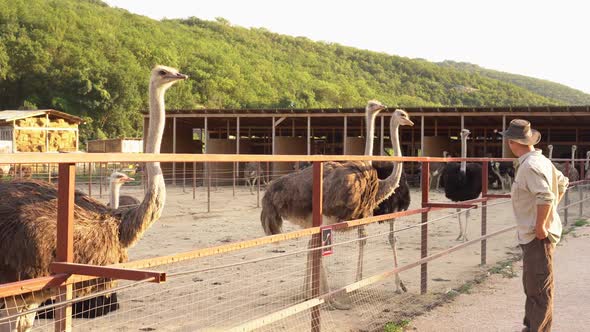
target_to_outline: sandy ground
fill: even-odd
[[[463,294],[457,297],[456,301],[438,308],[414,320],[408,330],[429,331],[521,331],[525,297],[522,290],[522,262],[518,262],[514,267],[518,272],[518,276],[513,278],[504,278],[499,275],[495,275],[477,287],[469,294]],[[587,300],[590,295],[590,285],[588,281],[590,277],[590,256],[585,254],[590,247],[590,227],[582,227],[569,234],[556,250],[555,262],[556,292],[554,311],[553,331],[587,331],[590,324],[590,305]]]
[[[223,330],[289,307],[303,301],[302,283],[305,276],[307,238],[282,242],[277,245],[269,245],[153,268],[173,274],[164,285],[143,284],[118,292],[121,309],[96,320],[75,319],[73,324],[77,329],[113,331],[174,331]],[[396,294],[392,276],[354,292],[341,301],[352,305],[351,310],[332,310],[322,305],[322,326],[324,330],[355,331],[382,330],[386,322],[421,314],[444,294],[464,283],[517,250],[514,233],[508,233],[488,240],[488,267],[480,267],[480,245],[476,244],[430,263],[428,268],[429,295],[420,296],[420,269],[416,268],[400,274],[408,289],[408,293]],[[220,187],[212,191],[211,212],[207,212],[207,196],[204,188],[199,187],[194,201],[191,188],[169,186],[167,201],[162,218],[150,228],[136,246],[129,250],[130,260],[166,255],[256,238],[264,236],[259,220],[260,210],[256,205],[257,195],[252,195],[244,186],[238,187],[234,197],[232,187]],[[335,243],[351,241],[335,247],[335,254],[324,259],[331,289],[342,287],[355,281],[358,252],[355,231],[335,234]],[[392,268],[393,262],[388,237],[389,228],[387,224],[367,226],[368,235],[374,236],[367,241],[364,259],[364,278],[379,274]],[[429,252],[433,253],[457,245],[458,223],[455,216],[429,224]],[[420,229],[416,227],[397,233],[399,264],[407,264],[420,258]],[[494,231],[513,224],[510,204],[502,204],[488,208],[488,232]],[[303,311],[268,326],[265,330],[276,331],[289,330],[293,331],[306,330],[309,326],[309,311]],[[468,231],[469,238],[476,238],[480,231],[480,209],[472,210]],[[414,226],[420,222],[420,214],[396,220],[397,229]],[[123,193],[141,197],[143,193],[140,187],[124,187]],[[420,192],[413,188],[411,209],[420,207]],[[429,214],[431,219],[451,215],[455,210],[446,210]],[[430,192],[431,201],[447,201],[442,192]],[[39,320],[36,325],[40,331],[53,326],[51,321]],[[262,258],[272,259],[241,265],[223,266],[229,264],[240,264]],[[297,230],[286,221],[284,231]],[[509,296],[518,296],[519,292],[513,291]],[[87,186],[81,185],[79,189],[86,190]],[[98,186],[92,192],[97,196]]]

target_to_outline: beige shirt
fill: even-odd
[[[519,164],[512,189],[512,205],[516,219],[518,240],[520,244],[526,244],[534,240],[536,236],[535,232],[537,209],[537,205],[552,205],[552,210],[549,219],[549,226],[548,231],[551,242],[555,244],[559,241],[562,231],[562,224],[557,210],[558,200],[561,193],[566,191],[569,181],[559,170],[558,171],[549,159],[542,155],[541,150],[536,150],[525,154],[518,158]]]

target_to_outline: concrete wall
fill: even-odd
[[[294,137],[282,137],[278,136],[280,137],[275,137],[275,154],[280,155],[307,155],[307,142],[306,138]],[[273,176],[279,176],[293,171],[295,164],[293,161],[288,163],[274,163],[272,167],[273,172]]]
[[[346,147],[346,154],[349,155],[362,155],[364,154],[365,142],[365,138],[359,137],[346,137],[345,141]]]
[[[450,139],[446,136],[424,136],[424,147],[423,156],[428,157],[443,157],[443,151],[452,152],[453,148],[456,148],[452,144]],[[460,150],[460,144],[459,147]]]

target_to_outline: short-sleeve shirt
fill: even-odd
[[[551,242],[556,244],[560,239],[562,232],[562,226],[557,207],[560,194],[566,191],[569,182],[567,178],[555,167],[551,161],[542,154],[541,150],[536,150],[527,153],[518,158],[519,164],[512,189],[512,205],[516,219],[518,240],[520,244],[526,244],[535,239],[536,235],[535,231],[537,210],[537,205],[551,205],[552,207],[548,222],[549,224],[548,231]]]

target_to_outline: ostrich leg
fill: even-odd
[[[311,281],[311,277],[313,264],[313,240],[308,241],[308,250],[307,259],[304,282],[304,299],[311,299],[312,295]],[[325,267],[322,260],[320,260],[320,295],[322,295],[330,292],[329,283],[328,284],[327,273]],[[332,310],[349,310],[352,306],[340,302],[334,298],[327,299],[328,308]]]
[[[390,223],[390,227],[389,242],[391,246],[393,254],[394,262],[394,268],[397,268],[398,266],[397,252],[396,245],[397,241],[394,232],[395,234],[395,219],[392,219],[388,222]],[[400,295],[402,292],[407,292],[407,289],[403,283],[399,275],[399,273],[395,273],[395,280],[396,288],[395,292]]]
[[[3,322],[0,323],[0,332],[28,332],[32,330],[36,314],[36,312],[32,312],[18,317],[9,321]],[[18,313],[34,309],[39,307],[39,303],[34,303],[26,304],[23,299],[15,298],[12,301],[5,299],[4,304],[4,308],[0,309],[0,318],[9,316]]]
[[[470,209],[466,209],[468,210],[465,213],[465,222],[463,232],[463,242],[468,241],[467,234],[467,229],[469,218],[470,213]]]
[[[458,208],[456,209],[459,226],[459,235],[456,239],[456,241],[458,241],[462,239],[463,235],[463,228],[460,216],[461,214],[461,210],[462,209]]]
[[[366,239],[364,239],[367,235],[366,231],[364,226],[359,226],[358,229],[359,245],[359,249],[357,265],[356,281],[358,281],[362,280],[363,274],[364,249],[364,248],[366,244]]]

